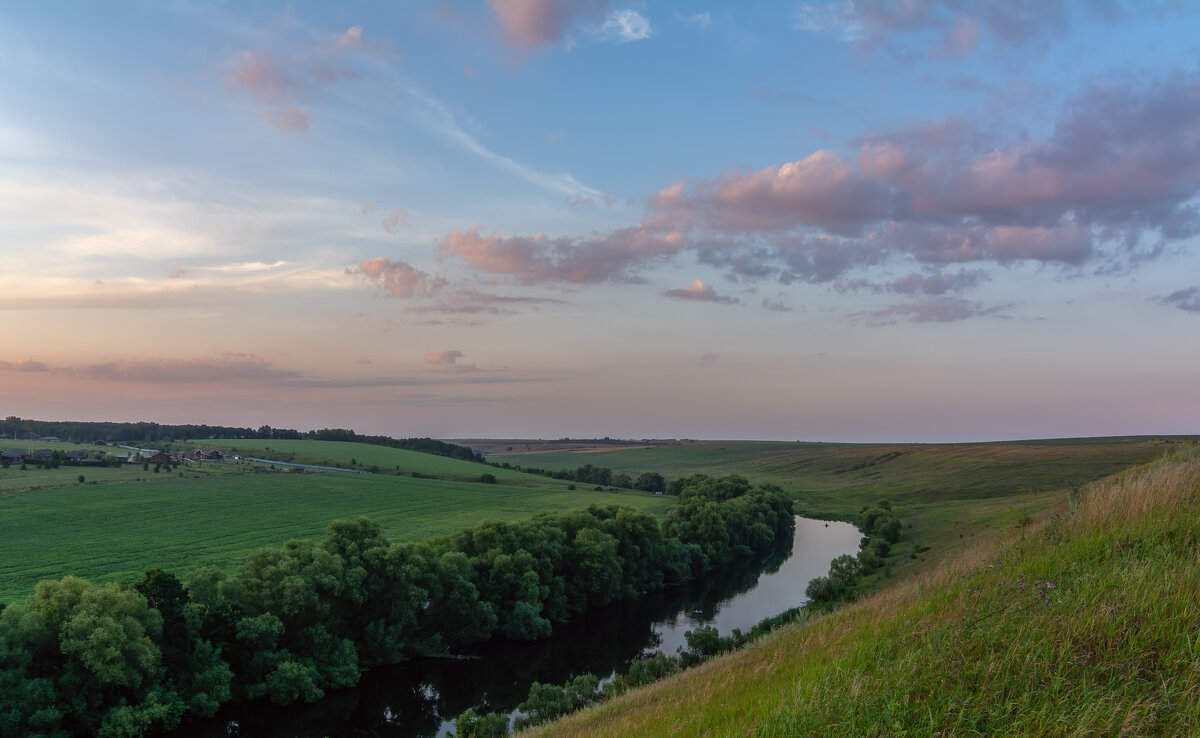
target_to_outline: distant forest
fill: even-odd
[[[30,432],[42,437],[53,436],[69,442],[88,443],[100,440],[147,444],[222,438],[237,439],[305,439],[329,441],[347,441],[405,449],[476,462],[484,462],[483,456],[466,447],[428,438],[399,439],[381,435],[359,435],[354,430],[328,428],[303,432],[292,429],[274,428],[265,424],[258,428],[217,426],[188,424],[172,425],[147,422],[126,423],[71,421],[41,421],[9,416],[0,424],[0,434],[6,434],[11,438],[20,438]]]

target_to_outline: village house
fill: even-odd
[[[204,461],[224,461],[224,455],[221,451],[213,449],[197,449],[185,455],[186,458]]]

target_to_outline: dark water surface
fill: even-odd
[[[468,660],[421,659],[368,671],[354,689],[330,692],[318,704],[278,707],[269,705],[235,706],[221,711],[215,718],[174,731],[170,738],[214,738],[221,736],[320,738],[327,736],[429,738],[446,734],[456,716],[469,707],[480,713],[495,711],[511,712],[524,700],[533,681],[558,684],[588,671],[602,676],[625,671],[633,660],[656,649],[671,654],[686,644],[683,633],[701,625],[713,625],[725,636],[735,628],[746,631],[762,620],[804,603],[804,589],[810,579],[826,574],[832,558],[857,551],[861,534],[851,524],[797,518],[793,545],[766,559],[737,565],[710,574],[702,581],[587,613],[558,628],[550,639],[527,644],[496,640],[465,651]]]

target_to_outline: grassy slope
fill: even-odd
[[[11,601],[29,594],[37,580],[72,574],[93,578],[133,578],[152,565],[182,572],[204,564],[234,565],[255,548],[297,537],[319,537],[332,520],[365,514],[379,521],[392,541],[419,540],[469,527],[485,518],[524,519],[539,512],[575,509],[594,503],[628,505],[661,515],[674,501],[631,491],[618,494],[567,490],[564,482],[513,472],[497,473],[498,485],[459,480],[466,468],[477,475],[492,471],[489,467],[414,452],[355,444],[335,444],[337,448],[321,449],[320,458],[348,464],[351,458],[429,475],[446,474],[451,479],[430,479],[382,474],[254,474],[248,464],[207,464],[187,466],[184,479],[173,473],[147,473],[136,467],[82,470],[93,483],[78,485],[76,469],[11,471],[0,489],[0,600]]]
[[[1199,620],[1200,451],[1193,446],[1172,459],[1157,461],[1091,485],[1063,511],[1028,528],[973,547],[923,577],[912,578],[831,615],[789,629],[752,648],[581,713],[534,733],[539,736],[722,735],[1200,735],[1200,640],[1194,631]]]

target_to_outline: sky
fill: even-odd
[[[740,3],[534,0],[397,2],[0,2],[0,414],[47,420],[108,420],[354,430],[402,437],[495,438],[623,437],[937,442],[1200,432],[1200,2],[863,0]]]

